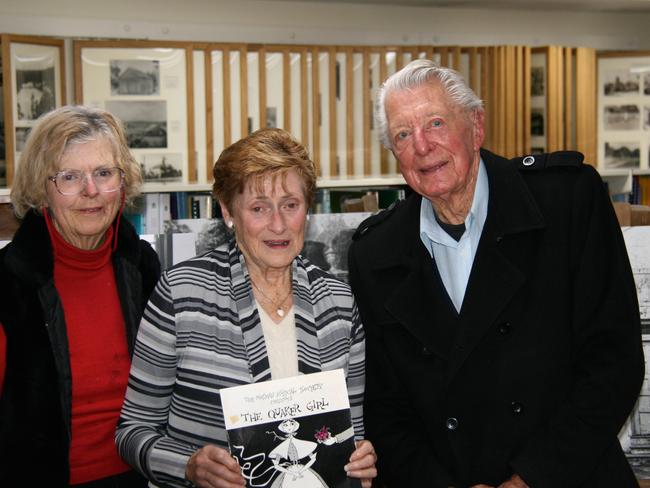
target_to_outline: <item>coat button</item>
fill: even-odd
[[[509,333],[511,329],[511,324],[508,322],[503,322],[505,323],[501,323],[498,328],[500,334],[504,335]]]
[[[426,347],[423,346],[421,349],[421,355],[424,356],[431,356],[432,354],[431,350],[430,350]]]
[[[459,423],[457,419],[458,418],[453,417],[449,417],[446,421],[446,428],[451,431],[457,430]]]
[[[523,411],[523,405],[519,402],[514,401],[514,402],[511,403],[511,411],[515,414],[521,414]]]

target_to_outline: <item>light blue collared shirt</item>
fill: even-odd
[[[475,190],[471,209],[464,222],[466,229],[459,241],[454,240],[437,222],[433,208],[429,200],[423,198],[421,203],[420,218],[420,236],[423,243],[436,264],[443,283],[457,311],[460,312],[474,259],[487,215],[489,192],[488,178],[482,158],[480,161]]]

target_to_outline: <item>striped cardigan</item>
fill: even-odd
[[[186,463],[194,451],[209,443],[228,448],[219,392],[221,388],[270,380],[271,374],[262,328],[244,259],[235,242],[231,241],[218,248],[172,267],[163,274],[146,307],[137,338],[127,391],[116,433],[116,441],[121,457],[151,480],[152,486],[189,486],[185,476]],[[364,385],[364,333],[350,287],[298,256],[292,261],[293,299],[297,341],[298,367],[302,374],[341,368],[345,370],[356,439],[363,438],[362,408]]]

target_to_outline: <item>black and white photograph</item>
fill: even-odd
[[[533,107],[531,110],[531,135],[536,136],[544,136],[545,132],[545,112],[544,108],[537,108]]]
[[[125,127],[128,144],[130,148],[167,148],[167,132],[168,128],[167,119],[167,102],[163,100],[153,101],[122,101],[110,100],[106,102],[106,109],[119,118],[123,123]]]
[[[640,164],[640,148],[638,142],[605,142],[604,155],[605,153],[605,168],[610,169],[633,168],[639,168]]]
[[[531,96],[545,96],[545,72],[544,67],[539,66],[531,68]]]
[[[110,60],[110,73],[111,95],[136,95],[143,96],[160,94],[160,69],[158,60]]]
[[[645,107],[644,105],[643,118],[643,128],[646,130],[650,130],[650,105],[646,105]]]
[[[649,376],[650,340],[650,253],[648,253],[648,244],[650,240],[650,226],[636,226],[622,228],[631,267],[634,275],[641,319],[643,346],[646,359],[646,379],[642,387],[639,400],[627,424],[619,436],[622,445],[637,477],[641,479],[650,477],[650,386],[647,381]]]
[[[182,181],[183,175],[183,167],[182,154],[178,153],[160,153],[158,154],[145,154],[141,166],[143,178],[145,182],[154,182],[158,183],[177,182]]]
[[[352,212],[339,214],[312,214],[307,224],[303,250],[301,254],[318,267],[347,282],[348,276],[347,251],[351,243],[352,236],[360,223],[372,213],[368,212]]]
[[[640,110],[638,105],[634,104],[627,104],[623,105],[604,105],[604,130],[639,130],[640,126]]]
[[[650,73],[645,73],[644,76],[644,95],[650,95]]]
[[[53,67],[42,69],[16,69],[16,99],[17,119],[28,121],[35,120],[43,114],[55,108],[56,104],[55,88],[55,71]]]
[[[307,224],[303,249],[300,254],[316,266],[347,282],[348,276],[347,251],[351,243],[352,236],[360,223],[372,214],[368,212],[352,212],[339,214],[312,214]],[[178,262],[179,256],[186,258],[201,254],[228,241],[229,233],[222,219],[204,219],[189,219],[173,220],[165,223],[164,231],[167,236],[184,233],[189,233],[194,236],[180,239],[167,239],[165,248],[161,250],[163,267],[170,266]],[[178,244],[186,247],[183,249],[177,249]]]
[[[627,70],[606,71],[603,76],[604,95],[609,96],[635,95],[639,93],[639,74],[631,72]]]
[[[26,141],[30,131],[31,131],[31,127],[15,127],[15,152],[22,152],[24,148]]]

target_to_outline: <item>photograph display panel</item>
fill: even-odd
[[[12,101],[12,115],[14,134],[13,155],[7,155],[5,150],[5,161],[13,156],[14,169],[17,166],[26,138],[40,116],[62,105],[62,84],[63,68],[61,64],[61,47],[54,45],[35,44],[19,42],[11,42],[9,63],[10,69],[10,94]],[[3,187],[6,183],[6,165],[5,168],[5,180]]]
[[[645,170],[649,169],[650,135],[650,55],[634,57],[599,57],[598,62],[598,153],[599,169],[603,170]]]
[[[186,63],[195,61],[186,59],[186,50],[180,48],[126,47],[82,47],[80,51],[81,77],[81,101],[84,105],[106,109],[119,118],[124,125],[128,144],[132,152],[141,165],[146,189],[148,184],[186,183],[190,180],[189,169],[189,123],[193,128],[193,122],[188,119],[188,111]]]

